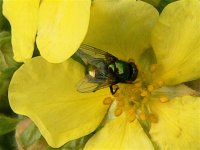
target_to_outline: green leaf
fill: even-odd
[[[66,144],[59,148],[51,148],[50,146],[46,149],[49,150],[83,150],[85,145],[90,138],[91,138],[94,133],[92,133],[90,134],[85,136],[78,139],[76,139],[66,143]]]
[[[34,123],[31,123],[24,131],[20,137],[20,139],[19,139],[21,144],[26,147],[28,147],[35,143],[35,142],[41,138],[41,134],[38,129],[35,125]]]
[[[3,0],[0,0],[0,31],[5,30],[9,31],[10,29],[10,25],[6,18],[3,16],[2,12],[2,8]]]
[[[14,61],[13,56],[13,54],[11,42],[11,36],[9,32],[3,31],[5,32],[1,32],[0,35],[0,71],[1,71],[7,68],[13,67],[18,65],[18,63]]]
[[[8,117],[1,114],[0,115],[0,135],[3,135],[12,131],[16,129],[15,128],[16,126],[19,121],[18,119]]]
[[[13,58],[13,54],[11,42],[11,34],[9,32],[5,31],[1,32],[0,33],[0,100],[1,100],[3,95],[7,95],[7,91],[8,89],[9,83],[14,72],[21,64],[14,61]]]
[[[17,69],[19,67],[10,67],[12,68],[7,68],[2,71],[0,71],[0,103],[2,98],[2,97],[6,95],[7,95],[8,87],[13,74]]]
[[[16,146],[15,135],[14,137],[15,133],[14,131],[11,132],[2,136],[0,136],[0,150],[17,150],[17,144]]]

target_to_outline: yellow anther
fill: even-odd
[[[145,120],[146,118],[146,116],[144,112],[141,112],[140,117],[141,120]]]
[[[117,101],[123,101],[124,100],[122,96],[119,96],[114,99]]]
[[[151,92],[155,89],[154,85],[148,85],[147,89],[150,93]]]
[[[144,72],[141,72],[141,79],[144,80],[145,80],[145,76]]]
[[[136,99],[136,97],[135,96],[131,96],[129,100],[130,101],[135,101]]]
[[[143,104],[147,103],[149,99],[146,97],[145,96],[142,100],[142,104]]]
[[[135,86],[132,90],[133,94],[135,94],[135,95],[139,93],[140,93],[141,89],[139,88],[135,88]]]
[[[117,106],[122,107],[123,107],[125,103],[124,100],[120,100],[122,101],[118,101]]]
[[[157,64],[152,64],[150,67],[150,72],[155,72],[156,68],[157,68]]]
[[[141,82],[137,82],[139,83],[135,83],[134,86],[134,87],[138,88],[142,86]]]
[[[128,109],[128,115],[133,114],[137,113],[136,112],[136,110],[132,107]]]
[[[142,90],[140,95],[143,97],[146,97],[148,95],[148,91],[144,90]]]
[[[158,122],[158,118],[154,113],[153,115],[152,113],[148,115],[148,120],[153,123],[157,123]]]
[[[128,122],[130,123],[134,121],[136,118],[136,110],[132,107],[130,108],[129,108],[126,114]]]
[[[119,97],[120,93],[119,95],[119,92],[117,92],[112,95],[115,97]]]
[[[165,86],[164,85],[164,81],[163,80],[159,80],[157,83],[159,87]]]
[[[163,97],[160,97],[159,101],[160,99],[160,102],[164,103],[169,101],[169,99],[165,96],[161,96]]]
[[[120,116],[122,114],[123,110],[121,107],[117,107],[119,108],[116,108],[114,113],[116,117],[117,116]]]
[[[110,105],[113,101],[111,97],[106,97],[103,102],[104,105]]]
[[[129,123],[133,122],[136,118],[135,114],[130,114],[128,117],[128,121]]]

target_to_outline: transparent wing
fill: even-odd
[[[100,89],[108,87],[114,83],[114,81],[112,80],[99,79],[95,79],[91,77],[88,75],[86,75],[83,79],[78,82],[76,86],[77,90],[78,91],[83,93],[94,92]]]
[[[103,60],[108,63],[108,64],[113,62],[117,60],[118,59],[114,56],[104,51],[88,45],[84,44],[82,44],[79,48],[75,54],[76,55],[83,60],[85,64],[89,63],[90,65],[93,61],[94,63],[94,60]]]
[[[83,51],[84,53],[89,55],[93,57],[94,58],[98,58],[105,59],[107,55],[112,55],[100,49],[98,49],[94,47],[84,44],[82,44],[79,48],[79,50]]]

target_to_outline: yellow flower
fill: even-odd
[[[154,6],[158,6],[161,0],[141,0],[143,1],[153,5]]]
[[[26,60],[31,58],[33,53],[35,40],[39,49],[40,53],[44,58],[50,62],[57,63],[62,62],[67,59],[76,51],[80,44],[83,40],[87,30],[88,26],[91,0],[3,0],[3,13],[9,21],[11,25],[12,29],[12,43],[14,54],[14,59],[19,62],[25,62]]]
[[[200,43],[199,39],[200,33],[200,2],[197,0],[181,0],[171,4],[166,7],[158,19],[158,13],[152,6],[143,2],[130,0],[112,1],[108,1],[96,0],[92,5],[89,29],[86,37],[84,43],[107,51],[120,59],[127,60],[130,58],[134,59],[139,71],[138,78],[134,84],[119,84],[119,91],[113,97],[107,88],[91,93],[78,93],[75,86],[78,81],[84,77],[84,67],[74,60],[70,59],[60,64],[50,64],[40,57],[33,58],[21,67],[13,76],[9,89],[9,99],[12,109],[17,113],[29,116],[35,123],[38,127],[50,146],[54,147],[58,147],[69,141],[86,135],[94,131],[100,124],[103,125],[86,144],[85,149],[112,149],[116,150],[133,149],[169,149],[173,150],[192,149],[200,149],[200,131],[199,127],[200,123],[200,98],[193,96],[197,93],[180,83],[200,78],[199,58],[200,52]],[[114,101],[111,106],[107,105],[110,99]]]

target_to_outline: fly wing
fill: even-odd
[[[97,58],[104,59],[106,58],[106,55],[110,54],[100,49],[98,49],[94,47],[84,44],[82,44],[79,48],[79,50],[83,51],[84,53],[89,55],[93,57],[93,58]]]
[[[97,79],[93,78],[88,75],[86,75],[83,79],[78,82],[76,86],[78,92],[84,93],[93,92],[94,92],[100,89],[108,87],[114,83],[114,81],[110,80],[101,79]]]
[[[89,64],[87,63],[91,64],[96,61],[93,60],[104,60],[107,64],[108,62],[108,64],[113,62],[117,60],[118,59],[114,56],[104,51],[88,45],[84,44],[82,44],[79,48],[75,54],[77,56],[82,59],[85,64]]]

